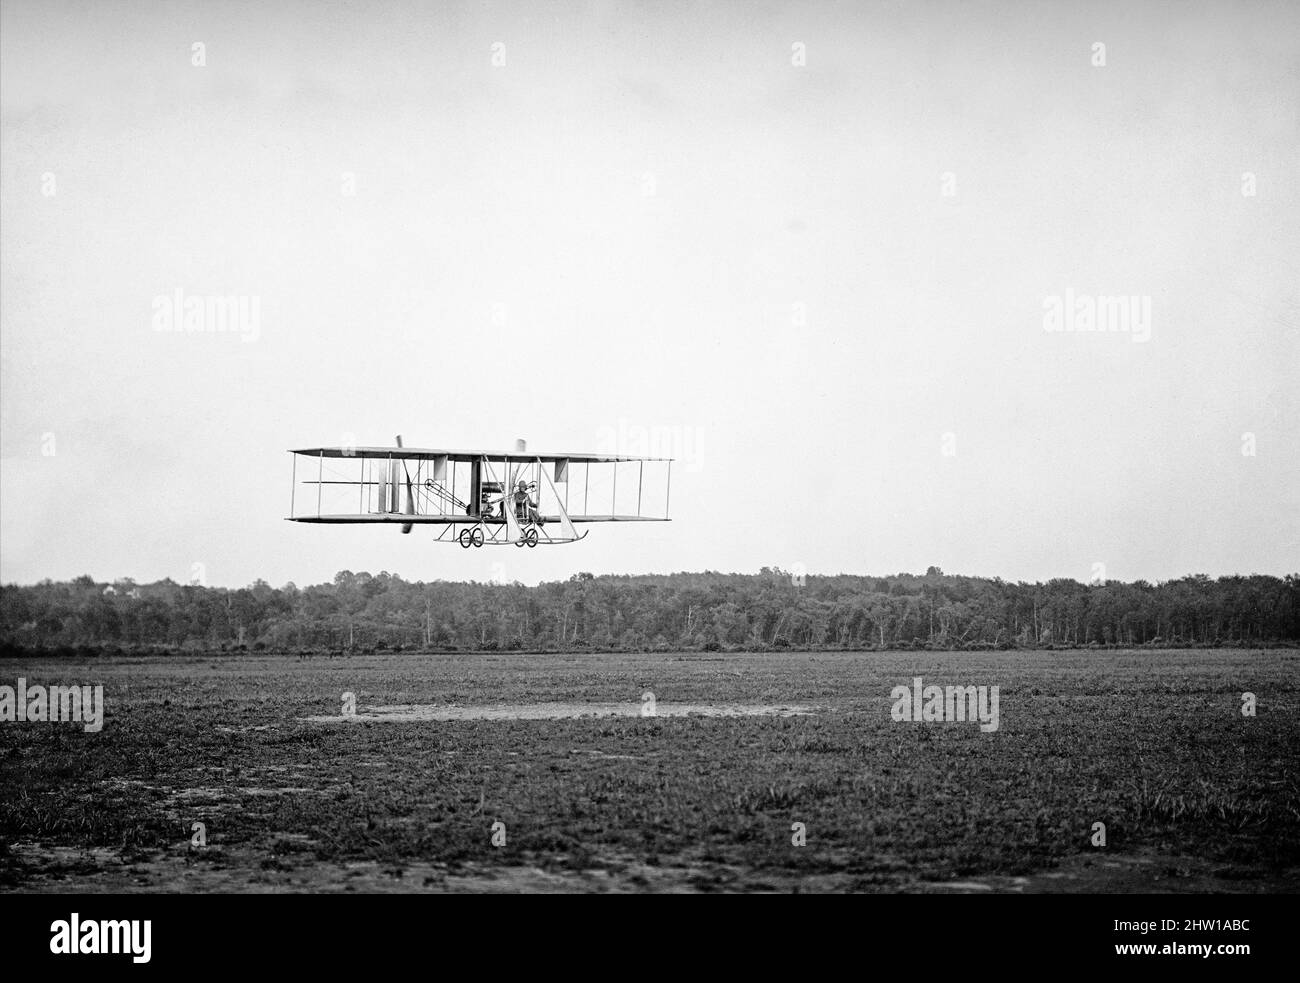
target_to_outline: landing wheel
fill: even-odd
[[[484,544],[484,533],[481,526],[475,526],[471,532],[471,541],[473,546],[480,547]]]
[[[533,528],[528,530],[525,536],[526,543],[529,548],[533,548],[538,544],[539,536],[537,529]]]
[[[461,547],[467,549],[471,546],[472,533],[472,529],[463,529],[458,536],[458,540]]]

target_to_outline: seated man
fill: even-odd
[[[529,495],[527,483],[523,480],[518,480],[517,488],[513,496],[516,518],[521,524],[529,522],[539,522],[540,517],[537,511],[540,502]]]

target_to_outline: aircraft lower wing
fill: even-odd
[[[416,515],[401,513],[355,514],[313,515],[286,517],[287,521],[328,524],[393,524],[397,525],[414,524],[446,525],[453,524],[476,524],[480,519],[467,515]],[[595,522],[665,522],[672,521],[666,518],[630,515],[570,515],[569,519],[574,523]],[[482,522],[490,524],[500,524],[505,521],[498,517],[483,517]],[[543,516],[547,523],[560,523],[560,516]]]

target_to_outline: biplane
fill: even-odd
[[[573,453],[534,454],[519,439],[513,452],[406,448],[398,435],[395,447],[322,447],[289,450],[293,461],[290,521],[329,524],[391,524],[407,535],[419,524],[439,529],[435,542],[457,543],[463,548],[514,544],[517,548],[577,542],[589,534],[576,530],[576,524],[602,522],[667,522],[672,459]],[[311,486],[311,493],[299,497],[299,485]],[[299,479],[300,460],[309,477]],[[304,497],[308,498],[306,511],[298,511]]]

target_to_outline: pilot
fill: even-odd
[[[539,516],[537,509],[539,502],[530,496],[528,490],[528,484],[523,480],[518,480],[517,488],[513,496],[516,516],[519,522],[539,522]]]

